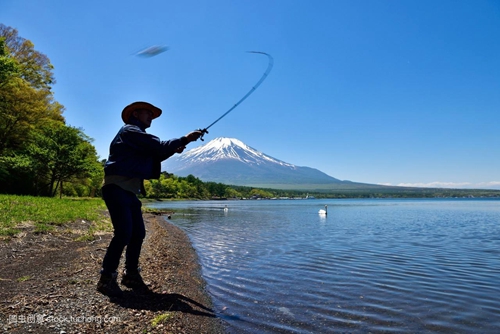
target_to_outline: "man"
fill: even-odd
[[[157,137],[147,133],[145,129],[150,127],[152,120],[160,116],[162,111],[148,102],[134,102],[123,109],[121,117],[125,124],[119,131],[111,143],[109,157],[104,168],[105,177],[102,194],[110,215],[114,230],[114,234],[103,260],[100,280],[97,285],[97,290],[103,294],[112,297],[118,297],[122,295],[122,291],[117,283],[117,270],[122,253],[126,246],[125,270],[120,283],[129,288],[144,292],[149,291],[140,274],[139,259],[145,231],[140,202],[136,195],[141,194],[145,195],[143,179],[159,179],[161,170],[161,162],[176,153],[182,153],[188,143],[195,141],[202,135],[203,131],[194,131],[180,138],[166,141],[162,141]]]

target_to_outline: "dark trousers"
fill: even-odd
[[[127,191],[116,185],[111,184],[103,187],[102,192],[103,197],[108,209],[114,229],[114,235],[109,245],[102,264],[102,274],[110,275],[116,272],[119,265],[119,262],[124,249],[126,246],[126,257],[125,268],[129,271],[133,271],[137,270],[139,264],[139,260],[142,244],[145,237],[145,228],[141,210],[142,204],[134,193]]]

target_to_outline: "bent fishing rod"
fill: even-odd
[[[266,70],[257,83],[237,102],[228,110],[217,119],[208,126],[203,129],[197,129],[202,132],[200,139],[204,142],[203,136],[208,133],[208,129],[218,122],[233,110],[239,105],[258,88],[261,84],[267,77],[271,70],[273,66],[274,61],[272,56],[264,52],[256,51],[248,51],[248,53],[261,54],[267,56],[269,60],[268,65]]]

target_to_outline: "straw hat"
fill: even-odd
[[[158,117],[162,114],[162,110],[157,107],[156,107],[151,104],[146,102],[142,102],[138,101],[130,104],[123,109],[121,116],[124,123],[128,123],[130,117],[134,111],[139,110],[143,110],[143,109],[151,111],[153,114],[153,119],[157,118]]]

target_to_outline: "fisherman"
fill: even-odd
[[[119,297],[123,293],[117,283],[117,271],[122,253],[126,246],[125,269],[122,277],[121,284],[136,291],[144,293],[149,291],[140,274],[139,260],[142,244],[145,237],[145,228],[141,210],[141,203],[137,196],[139,194],[145,195],[143,179],[159,179],[162,161],[177,153],[182,153],[188,143],[195,141],[202,135],[202,131],[193,131],[180,138],[162,141],[156,136],[146,133],[146,129],[150,127],[153,120],[161,115],[162,110],[146,102],[134,102],[123,109],[121,116],[125,124],[119,131],[111,143],[109,157],[104,167],[105,175],[104,184],[102,188],[102,195],[108,209],[114,230],[114,235],[108,247],[102,263],[101,275],[97,285],[97,290],[103,294],[112,297]]]

